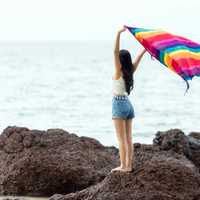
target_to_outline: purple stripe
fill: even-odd
[[[197,46],[195,47],[200,47],[200,44],[197,43],[192,41],[192,40],[179,36],[175,36],[175,38],[179,39],[178,40],[183,42],[187,44],[188,45],[192,45],[193,47]]]
[[[153,45],[155,48],[164,49],[164,48],[176,45],[186,45],[187,47],[196,48],[200,48],[200,45],[198,45],[194,43],[182,41],[179,38],[177,41],[177,38],[171,38],[173,39],[168,39],[160,41],[154,42],[153,41]]]
[[[199,66],[194,66],[191,68],[182,68],[183,73],[188,76],[191,76],[200,75],[200,66],[198,65]]]

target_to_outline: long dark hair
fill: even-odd
[[[119,57],[121,65],[121,70],[123,75],[124,81],[125,79],[126,90],[128,94],[129,95],[134,86],[133,85],[134,81],[133,76],[134,71],[134,67],[132,63],[131,55],[128,50],[124,49],[121,49],[119,52]]]

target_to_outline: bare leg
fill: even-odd
[[[127,147],[126,162],[126,169],[127,171],[131,171],[132,169],[132,162],[134,150],[133,148],[132,135],[132,119],[127,119],[126,122],[126,139]]]
[[[121,162],[120,166],[111,170],[112,171],[118,170],[122,170],[126,168],[126,127],[125,120],[121,119],[113,119],[114,124],[116,132],[116,133],[118,140],[119,146],[120,162]]]

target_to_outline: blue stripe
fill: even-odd
[[[135,35],[136,33],[143,32],[156,31],[155,29],[149,29],[139,28],[131,27],[128,29],[132,32],[131,33]]]
[[[200,53],[200,48],[196,48],[188,47],[181,45],[176,45],[172,47],[165,47],[167,48],[159,49],[161,50],[157,52],[158,54],[157,53],[157,58],[158,58],[160,59],[163,64],[164,62],[164,55],[167,53],[168,54],[172,52],[174,52],[180,50],[186,50],[196,53]]]
[[[186,50],[197,53],[200,52],[200,47],[195,48],[191,47],[187,47],[186,45],[173,45],[175,46],[167,47],[160,50],[164,50],[166,53],[170,53],[174,51],[182,50]]]

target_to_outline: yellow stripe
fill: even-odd
[[[177,51],[170,53],[165,54],[164,59],[165,64],[171,69],[174,71],[176,71],[173,68],[172,64],[172,60],[175,59],[183,58],[187,58],[200,59],[200,53],[195,53],[190,51],[184,50],[179,50],[181,51]]]
[[[150,37],[163,34],[166,32],[157,30],[155,31],[141,32],[136,33],[135,36],[136,38],[140,40]]]
[[[169,53],[170,57],[174,58],[178,58],[176,59],[181,58],[189,58],[187,57],[195,59],[200,59],[200,52],[192,52],[188,50],[179,50],[177,51],[176,51]]]

